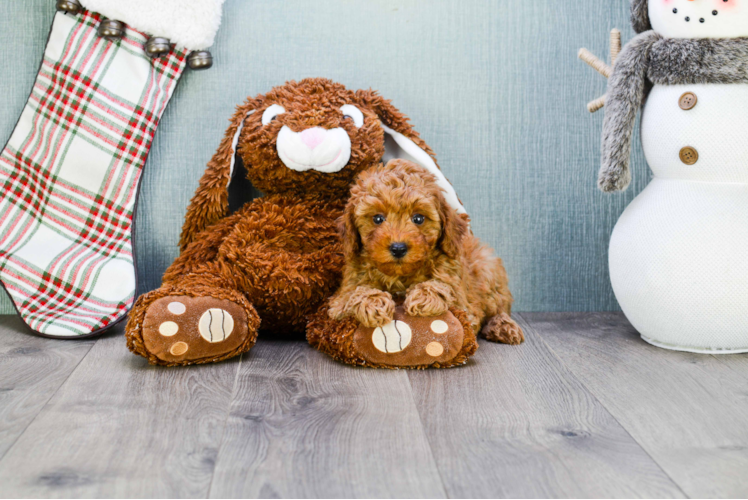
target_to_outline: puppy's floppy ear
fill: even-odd
[[[439,215],[441,219],[442,229],[442,233],[439,242],[439,246],[444,253],[450,258],[455,259],[459,254],[463,238],[469,233],[469,219],[467,214],[459,214],[445,199],[441,192],[437,196],[439,203]]]
[[[261,105],[261,98],[250,100],[238,107],[230,121],[230,125],[216,152],[210,161],[195,193],[188,207],[179,243],[180,251],[184,250],[195,238],[198,233],[227,215],[229,207],[228,187],[236,161],[236,152],[246,119]]]
[[[351,200],[347,204],[343,215],[337,220],[338,230],[342,240],[344,257],[350,263],[360,252],[362,248],[362,243],[355,219],[355,203]]]
[[[435,155],[431,149],[411,126],[407,117],[392,105],[391,101],[385,99],[376,92],[371,90],[366,91],[360,90],[355,93],[360,105],[374,111],[379,118],[385,134],[385,150],[382,160],[384,164],[393,159],[404,159],[420,165],[430,171],[437,179],[438,184],[444,192],[446,199],[458,213],[466,213],[452,185],[443,174],[437,164]]]

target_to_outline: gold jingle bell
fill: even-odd
[[[149,57],[153,58],[157,58],[169,53],[171,50],[171,45],[169,39],[161,37],[156,37],[154,36],[149,39],[145,46],[145,51]]]
[[[208,51],[194,51],[189,55],[188,60],[188,65],[190,69],[195,70],[203,70],[211,68],[213,65],[213,59],[212,54]]]
[[[125,33],[125,24],[117,20],[105,19],[100,24],[98,28],[98,35],[105,38],[112,39],[121,38]]]
[[[57,0],[56,5],[56,9],[59,11],[68,13],[73,14],[77,14],[83,10],[81,5],[78,0]]]

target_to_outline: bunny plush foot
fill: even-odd
[[[381,326],[372,327],[362,324],[352,317],[334,321],[325,311],[316,314],[307,326],[307,338],[312,346],[344,363],[381,368],[442,368],[465,364],[467,360],[477,349],[477,343],[467,314],[458,310],[451,310],[439,315],[427,317],[408,315],[403,305],[398,305],[391,320]]]
[[[166,295],[151,301],[145,308],[145,313],[140,315],[143,321],[129,321],[127,328],[128,345],[132,351],[149,359],[150,363],[170,366],[197,364],[220,361],[248,351],[254,344],[260,319],[250,304],[241,305],[230,300],[211,297],[194,297],[179,295]],[[140,299],[149,299],[148,294]]]

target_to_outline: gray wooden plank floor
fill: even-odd
[[[660,350],[642,342],[634,329],[617,314],[601,314],[581,315],[570,314],[527,315],[533,329],[567,365],[573,372],[689,497],[748,497],[748,355],[701,355]]]
[[[660,468],[581,383],[576,380],[536,335],[530,334],[522,347],[512,347],[484,342],[473,359],[472,365],[459,370],[412,372],[410,378],[421,415],[448,492],[451,497],[590,497],[682,497],[682,493]],[[476,482],[468,479],[477,474]]]
[[[529,341],[517,348],[483,342],[476,356],[463,368],[419,372],[370,370],[339,365],[299,341],[260,340],[255,348],[243,357],[216,365],[171,369],[152,367],[126,350],[121,327],[97,340],[58,341],[33,337],[15,317],[0,317],[0,497],[724,497],[748,497],[748,355],[717,357],[668,352],[644,344],[620,314],[520,314]]]

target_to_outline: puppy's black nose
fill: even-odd
[[[408,252],[408,248],[407,244],[400,242],[392,243],[389,248],[392,255],[396,258],[402,258]]]

